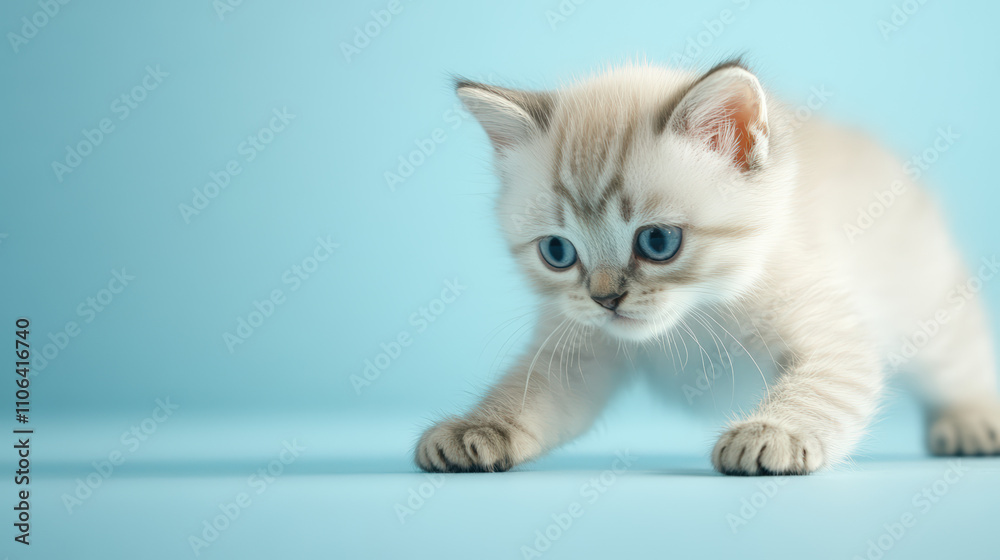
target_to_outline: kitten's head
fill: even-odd
[[[787,165],[782,163],[777,120],[756,77],[737,63],[725,63],[698,77],[649,66],[625,66],[579,84],[551,92],[528,92],[463,81],[457,83],[457,95],[485,129],[493,145],[502,186],[498,202],[499,217],[513,254],[542,294],[565,317],[625,339],[643,340],[656,336],[699,309],[737,297],[760,279],[765,257],[784,218],[789,186]]]

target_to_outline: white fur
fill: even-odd
[[[945,309],[951,318],[906,366],[917,373],[934,419],[929,446],[937,454],[1000,454],[1000,412],[991,339],[978,297],[952,303],[948,292],[968,276],[937,208],[927,193],[911,182],[893,157],[862,135],[813,119],[796,127],[789,112],[740,66],[718,70],[685,94],[662,133],[653,132],[656,111],[688,89],[698,76],[645,65],[628,65],[549,94],[554,103],[547,127],[533,121],[523,107],[500,96],[462,89],[459,95],[493,138],[502,188],[497,206],[500,222],[517,260],[545,299],[532,348],[471,412],[429,428],[417,445],[416,462],[424,469],[442,471],[507,469],[529,460],[585,431],[622,381],[626,355],[648,365],[655,375],[670,375],[674,361],[664,345],[685,336],[707,354],[737,338],[751,350],[755,363],[777,376],[757,410],[727,427],[711,456],[716,469],[729,474],[807,473],[847,458],[877,411],[889,365],[887,361],[922,321]],[[551,191],[555,178],[582,200],[596,201],[615,173],[614,158],[596,154],[618,152],[626,143],[630,123],[634,127],[623,175],[625,192],[635,208],[627,222],[624,197],[597,216],[578,217]],[[697,272],[696,280],[632,283],[616,314],[591,301],[587,283],[598,273],[622,271],[632,263],[639,274],[661,275],[686,269]],[[636,229],[649,224],[685,224],[685,244],[675,263],[634,262],[632,244]],[[759,168],[748,172],[733,165],[734,131],[718,106],[735,93],[751,118],[752,158]],[[588,276],[545,267],[532,243],[549,234],[571,239]],[[843,227],[897,180],[904,190],[870,229],[852,238]],[[718,132],[718,145],[705,140]]]

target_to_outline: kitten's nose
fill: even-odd
[[[603,307],[610,310],[615,310],[627,294],[626,292],[620,294],[600,295],[593,295],[591,296],[594,301]]]

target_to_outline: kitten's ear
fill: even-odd
[[[759,167],[767,158],[769,132],[765,94],[759,82],[755,76],[736,62],[729,62],[713,68],[695,83],[684,95],[668,117],[670,121],[664,123],[672,132],[693,137],[701,141],[709,148],[725,156],[741,171],[748,171]]]
[[[533,135],[547,130],[554,103],[551,94],[540,92],[533,92],[503,88],[462,80],[456,80],[456,93],[466,108],[480,123],[488,135],[498,153],[506,149],[523,142]]]

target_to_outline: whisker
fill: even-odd
[[[560,330],[562,326],[566,324],[570,319],[567,317],[554,329],[542,343],[529,365],[528,372],[526,379],[524,392],[521,405],[521,413],[523,413],[530,380],[532,374],[534,369],[534,366],[538,358],[550,339]]]
[[[752,354],[742,343],[742,342],[733,335],[720,323],[716,319],[710,315],[706,315],[709,319],[713,321],[740,346],[754,364],[758,371],[765,386],[767,398],[770,398],[770,393],[766,378],[761,368]]]

